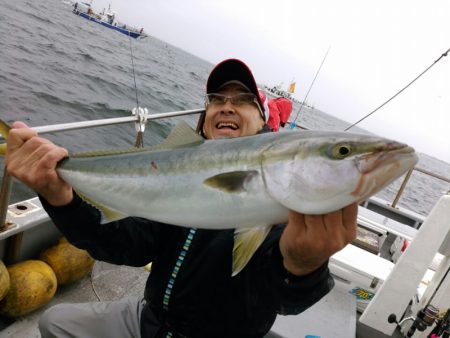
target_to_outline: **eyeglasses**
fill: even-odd
[[[217,104],[219,105],[224,104],[229,100],[232,104],[239,105],[257,103],[257,100],[255,95],[251,93],[239,93],[235,95],[231,96],[227,96],[222,94],[216,93],[210,93],[206,95],[205,102],[207,105],[210,104]]]
[[[222,94],[216,93],[210,93],[206,94],[205,101],[205,106],[211,105],[224,105],[229,100],[233,104],[238,106],[240,105],[251,104],[255,103],[257,106],[264,121],[264,115],[258,101],[256,97],[253,93],[239,93],[235,95],[231,96],[227,96]]]

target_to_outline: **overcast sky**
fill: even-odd
[[[250,66],[258,83],[271,86],[283,83],[285,90],[293,78],[297,83],[295,96],[302,101],[329,46],[330,51],[309,95],[307,102],[327,113],[352,123],[369,113],[397,92],[429,66],[450,48],[450,0],[386,0],[368,1],[346,0],[335,1],[255,0],[94,0],[93,7],[98,10],[111,4],[118,20],[144,29],[147,33],[211,62],[216,63],[228,57],[239,57]],[[408,89],[386,106],[360,124],[361,127],[378,134],[408,143],[418,150],[450,163],[450,52]]]

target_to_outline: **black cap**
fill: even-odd
[[[240,60],[236,59],[226,59],[215,66],[211,72],[207,81],[206,88],[206,92],[209,93],[217,92],[223,85],[229,82],[237,81],[243,84],[249,91],[255,95],[262,111],[264,114],[264,107],[261,101],[259,94],[257,85],[252,73],[248,66]]]

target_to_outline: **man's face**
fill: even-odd
[[[203,128],[203,134],[209,139],[230,138],[253,135],[263,128],[264,124],[260,111],[256,103],[234,104],[229,100],[224,103],[210,103],[206,108],[206,113]],[[238,84],[228,84],[217,92],[230,97],[240,93],[248,93],[248,90]]]

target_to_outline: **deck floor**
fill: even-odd
[[[100,300],[105,301],[119,299],[127,295],[142,296],[148,274],[144,268],[136,268],[124,266],[117,266],[102,262],[96,262],[91,276],[87,276],[80,281],[60,288],[50,303],[28,315],[18,319],[11,324],[4,323],[0,323],[3,328],[0,332],[0,338],[39,338],[38,322],[41,315],[47,308],[57,304],[66,302],[70,303],[93,302]]]
[[[72,303],[103,301],[119,299],[127,295],[142,296],[148,274],[144,268],[136,268],[112,265],[104,262],[96,262],[91,276],[87,276],[80,281],[68,286],[60,288],[50,303],[32,313],[17,320],[13,323],[4,327],[0,334],[0,338],[39,338],[38,323],[41,314],[48,308],[59,303],[67,302]],[[356,318],[356,304],[354,298],[348,292],[344,292],[338,283],[331,293],[314,306],[298,316],[279,316],[271,331],[266,338],[281,337],[296,337],[301,331],[305,335],[314,333],[324,337],[346,338],[355,336],[354,330]],[[345,303],[349,311],[342,312]],[[323,326],[324,317],[328,324]]]
[[[87,276],[80,281],[73,284],[60,288],[50,303],[28,315],[18,319],[10,325],[3,323],[4,328],[0,332],[0,338],[39,338],[38,323],[41,314],[48,308],[59,303],[67,302],[72,303],[103,301],[119,299],[127,295],[142,296],[148,274],[144,268],[136,268],[112,265],[104,262],[96,262],[91,276]],[[338,284],[336,288],[320,302],[299,316],[281,316],[274,325],[273,329],[267,337],[292,337],[293,330],[298,334],[300,330],[306,334],[318,333],[320,331],[322,337],[328,337],[323,331],[330,332],[332,337],[349,337],[347,329],[350,329],[354,338],[354,332],[351,328],[355,326],[356,306],[352,297],[347,293],[343,293]],[[346,334],[337,334],[336,330],[340,327],[335,320],[347,327]],[[323,325],[323,313],[336,313],[331,317],[327,318],[328,325]],[[341,307],[347,302],[350,307],[348,312],[337,311],[337,307]],[[317,310],[321,314],[317,316]]]
[[[12,323],[8,323],[0,321],[0,338],[39,338],[38,323],[40,316],[45,310],[54,305],[65,302],[76,303],[115,300],[130,295],[142,297],[148,275],[148,272],[143,268],[136,268],[124,266],[119,266],[97,261],[91,275],[87,276],[80,281],[73,284],[59,288],[55,296],[50,303],[28,315],[18,319]],[[326,298],[311,309],[313,313],[317,310],[321,314],[333,305],[335,301],[334,299],[339,299],[338,304],[348,300],[339,291],[338,283],[336,290],[333,290],[331,297]],[[284,320],[292,321],[292,315],[285,318],[279,318],[275,324],[271,333],[266,337],[292,336],[288,333],[290,325]],[[313,333],[313,327],[324,327],[323,324],[317,323],[315,316],[310,314],[310,311],[306,311],[298,321],[302,323],[303,329],[310,328],[309,334]],[[385,240],[380,248],[379,256],[387,258],[390,256],[389,249],[393,239],[388,236]],[[356,318],[347,314],[344,321],[350,320],[349,325],[354,327]],[[298,325],[294,325],[296,331],[300,330]],[[326,321],[333,322],[332,318],[328,318]],[[356,311],[352,309],[351,312],[356,315]],[[337,337],[335,331],[331,334]],[[305,326],[305,322],[310,324]],[[334,315],[333,318],[338,316]]]

